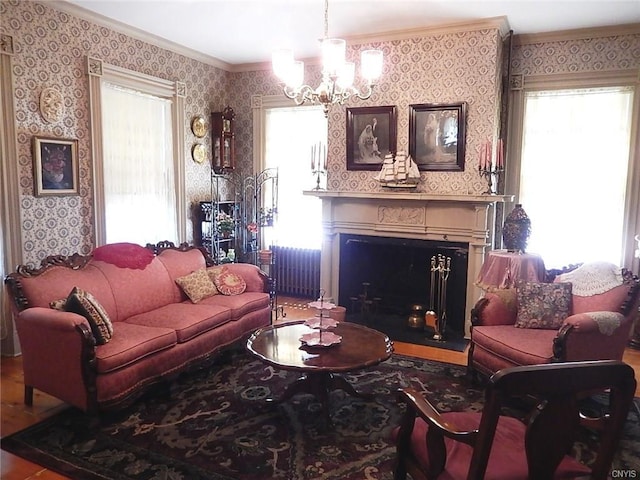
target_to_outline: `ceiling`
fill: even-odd
[[[297,58],[317,57],[319,53],[318,39],[322,38],[324,27],[324,0],[66,0],[71,3],[100,15],[114,28],[123,27],[114,21],[127,25],[127,33],[132,34],[130,26],[231,65],[270,61],[271,52],[278,48],[293,48]],[[561,30],[633,23],[640,23],[640,0],[370,0],[329,0],[329,36],[344,37],[371,35],[408,29],[424,28],[505,16],[510,28],[517,34],[537,33]],[[80,13],[87,14],[90,12],[74,9]]]

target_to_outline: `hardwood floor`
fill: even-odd
[[[24,385],[22,375],[22,357],[2,357],[0,368],[0,391],[1,409],[0,436],[5,436],[38,422],[63,410],[66,406],[63,402],[36,390],[32,407],[27,407],[23,402]],[[0,454],[0,477],[4,480],[62,480],[68,478],[8,453],[3,450]],[[395,342],[394,349],[396,353],[466,366],[467,353],[436,348]],[[289,321],[308,317],[309,313],[304,306],[304,301],[281,297],[280,302],[285,307],[286,317],[277,321]],[[636,378],[640,379],[640,351],[627,349],[623,360],[633,366],[636,373]],[[640,396],[640,386],[636,391],[636,396]]]

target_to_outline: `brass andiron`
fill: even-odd
[[[445,340],[446,332],[447,314],[446,310],[447,288],[448,280],[451,270],[451,257],[446,257],[440,254],[433,256],[431,260],[431,285],[430,292],[431,310],[427,311],[425,315],[425,323],[435,329],[433,340],[441,341]]]

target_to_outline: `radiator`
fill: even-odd
[[[319,297],[320,283],[320,250],[287,247],[271,246],[274,256],[275,270],[276,290],[278,294],[302,297],[315,299]]]

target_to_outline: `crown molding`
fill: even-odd
[[[227,71],[232,71],[232,65],[216,58],[178,44],[153,34],[112,19],[91,11],[65,0],[54,0],[46,3],[46,5],[66,13],[108,28],[115,31],[143,41],[212,66]]]
[[[615,25],[609,26],[547,32],[532,34],[514,34],[514,45],[517,46],[544,43],[590,39],[626,35],[640,35],[640,23],[631,23],[633,24]]]
[[[458,33],[482,30],[498,30],[502,38],[509,33],[509,26],[507,17],[503,16],[478,20],[461,22],[446,24],[430,27],[425,27],[354,36],[343,36],[342,38],[347,41],[348,45],[358,45],[372,43],[386,42],[448,34],[454,34]],[[251,63],[231,65],[230,72],[244,72],[266,70],[270,70],[272,67],[270,62],[260,62],[256,63]],[[305,65],[320,65],[322,60],[318,57],[303,59]]]
[[[501,16],[477,20],[458,22],[433,26],[384,32],[379,33],[353,36],[347,36],[343,37],[348,43],[353,45],[377,42],[383,42],[421,37],[450,34],[482,30],[499,30],[501,35],[506,35],[509,31],[509,24],[506,16]]]

